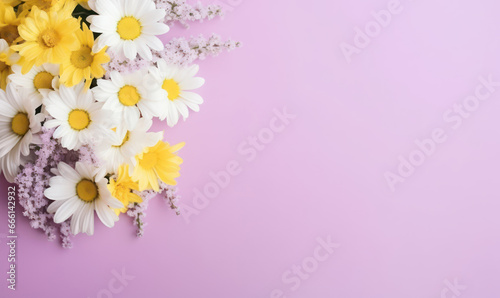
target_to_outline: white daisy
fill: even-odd
[[[133,169],[133,162],[136,155],[142,152],[145,147],[151,147],[153,146],[163,139],[163,132],[148,132],[148,131],[152,125],[152,119],[141,118],[134,129],[128,130],[123,126],[116,129],[110,137],[97,144],[96,153],[101,160],[106,162],[106,169],[108,173],[117,173],[119,167],[123,164],[128,164],[131,172]]]
[[[54,218],[54,223],[62,223],[71,217],[71,232],[75,235],[81,232],[92,236],[94,232],[94,209],[98,216],[102,223],[108,227],[113,227],[118,217],[112,208],[124,208],[123,204],[115,198],[113,198],[107,187],[108,180],[105,177],[106,172],[104,168],[96,168],[91,165],[79,162],[76,163],[75,169],[63,162],[59,162],[56,173],[59,175],[52,177],[49,181],[50,187],[46,189],[44,193],[46,197],[55,201],[48,206],[48,212],[55,213]]]
[[[98,14],[87,17],[87,21],[91,23],[90,29],[96,33],[103,33],[97,38],[93,51],[98,52],[107,45],[111,51],[130,59],[135,59],[138,54],[145,59],[150,60],[152,59],[151,49],[158,51],[164,50],[164,45],[157,36],[167,33],[170,27],[161,22],[166,14],[165,10],[157,9],[153,0],[130,0],[126,1],[112,0],[89,0],[87,4]]]
[[[9,77],[10,81],[20,88],[26,91],[27,96],[33,96],[38,106],[42,105],[44,96],[48,94],[51,90],[56,90],[59,86],[59,65],[53,64],[44,64],[40,66],[34,66],[27,74],[22,74],[22,67],[16,64],[12,66],[13,73]]]
[[[171,127],[177,123],[181,114],[184,120],[188,117],[189,113],[188,108],[196,112],[199,112],[199,105],[203,103],[202,97],[195,93],[187,91],[199,88],[205,83],[204,79],[199,77],[194,77],[197,73],[199,69],[199,65],[193,65],[186,68],[182,68],[172,65],[168,65],[165,61],[161,60],[157,62],[158,67],[151,67],[147,81],[153,90],[151,96],[162,99],[162,109],[167,112],[160,117],[161,120],[167,119],[167,124]]]
[[[97,81],[98,86],[92,89],[96,100],[104,103],[103,108],[114,111],[120,115],[120,122],[125,124],[128,129],[132,129],[136,126],[137,122],[141,116],[145,118],[159,117],[161,109],[158,108],[160,99],[148,96],[148,90],[143,86],[143,81],[147,74],[147,71],[141,70],[124,76],[118,72],[110,72],[110,80],[101,79]]]
[[[0,90],[0,148],[1,168],[7,180],[12,183],[18,172],[21,161],[21,156],[28,156],[30,152],[30,144],[40,144],[41,140],[38,134],[41,130],[41,123],[45,118],[45,114],[35,114],[37,106],[32,98],[25,96],[22,92],[20,93],[13,84],[7,84],[7,91]]]
[[[55,119],[48,120],[44,127],[51,128],[57,127],[53,136],[57,139],[61,139],[62,146],[68,149],[73,150],[79,149],[83,145],[93,143],[97,143],[103,139],[107,138],[111,128],[116,126],[116,115],[111,111],[102,109],[102,104],[94,101],[93,93],[84,91],[84,84],[83,82],[73,87],[68,87],[61,85],[58,91],[52,91],[44,101],[47,112]]]

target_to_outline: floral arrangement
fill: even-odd
[[[8,182],[17,184],[19,202],[32,227],[44,231],[50,241],[60,237],[63,248],[72,247],[71,236],[81,233],[93,235],[95,217],[107,227],[113,227],[120,215],[132,217],[138,236],[143,236],[144,218],[148,202],[159,194],[178,215],[176,180],[183,161],[178,153],[185,143],[172,145],[164,141],[164,132],[151,132],[153,119],[157,118],[172,127],[189,116],[190,111],[198,112],[203,101],[202,96],[192,91],[204,85],[204,79],[196,76],[200,68],[192,62],[238,47],[239,43],[231,40],[223,41],[216,34],[209,37],[173,38],[165,44],[157,37],[168,32],[176,22],[187,28],[192,21],[208,20],[224,15],[219,5],[191,5],[182,0],[4,0],[0,5],[0,170]]]

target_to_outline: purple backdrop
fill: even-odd
[[[244,48],[200,62],[200,75],[206,78],[206,85],[199,90],[205,100],[200,113],[190,115],[188,121],[166,131],[166,139],[173,143],[185,141],[187,146],[179,153],[184,159],[179,185],[186,216],[177,216],[160,200],[151,201],[144,238],[137,239],[129,218],[123,217],[112,230],[97,223],[94,237],[76,236],[72,250],[64,250],[31,227],[18,212],[17,291],[7,291],[6,273],[0,288],[0,297],[75,297],[158,298],[233,297],[452,298],[493,298],[499,296],[500,204],[500,116],[500,2],[493,0],[400,0],[304,1],[224,0],[231,10],[224,19],[195,25],[188,31],[176,26],[167,37],[213,32],[242,41]],[[4,237],[0,246],[0,272],[7,272],[8,241]],[[7,233],[7,200],[0,204],[0,234]],[[156,122],[155,129],[167,128],[165,123]],[[7,185],[3,182],[0,189],[6,197]]]

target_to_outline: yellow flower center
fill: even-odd
[[[168,98],[172,101],[178,98],[180,94],[181,89],[178,83],[172,79],[165,79],[163,83],[162,88],[167,91],[168,95]]]
[[[83,179],[78,183],[76,187],[77,195],[82,201],[87,202],[92,202],[97,198],[98,194],[98,189],[96,184],[92,181],[85,179]]]
[[[74,109],[69,113],[68,122],[71,128],[79,131],[85,129],[89,126],[91,122],[90,117],[87,111],[78,109]]]
[[[146,170],[150,170],[157,165],[158,159],[158,154],[155,152],[146,152],[148,153],[143,153],[142,159],[139,160],[139,165]]]
[[[20,136],[23,136],[28,132],[30,123],[28,117],[26,113],[19,113],[13,117],[11,124],[11,128],[14,133]]]
[[[93,59],[91,48],[87,46],[82,46],[79,50],[75,51],[73,51],[70,57],[70,60],[73,65],[77,68],[83,69],[91,66]]]
[[[13,25],[7,25],[1,28],[0,29],[0,37],[1,39],[5,39],[9,45],[13,43],[16,39],[20,37],[19,33],[18,32],[17,26]]]
[[[58,33],[53,29],[47,29],[41,34],[40,39],[41,39],[40,42],[41,44],[48,48],[52,48],[56,46],[60,39],[60,37]]]
[[[112,195],[123,203],[125,203],[127,200],[128,202],[127,198],[132,191],[131,189],[122,184],[118,184],[120,185],[117,185],[112,194],[114,194]],[[126,206],[128,205],[123,204]]]
[[[131,188],[137,188],[136,183],[134,183],[131,179],[127,179],[127,180],[114,183],[115,187],[112,193],[114,197],[118,199],[123,203],[128,203],[128,198],[132,193],[133,189]],[[129,204],[123,204],[126,206]]]
[[[112,147],[118,148],[122,147],[125,143],[129,141],[130,137],[130,131],[127,131],[127,132],[123,140],[122,139],[122,143],[118,146],[114,146]]]
[[[129,16],[131,17],[123,17],[118,23],[117,28],[117,32],[120,36],[121,39],[128,40],[133,40],[137,38],[141,35],[142,27],[142,26],[139,20],[138,21],[135,17]]]
[[[54,77],[51,73],[44,71],[42,71],[35,75],[34,80],[33,79],[34,86],[37,90],[42,89],[52,89],[52,82],[54,78]]]
[[[121,104],[125,105],[126,106],[133,106],[137,104],[141,99],[141,97],[136,87],[128,85],[125,85],[125,86],[121,88],[118,94],[118,98]]]

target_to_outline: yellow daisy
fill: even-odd
[[[143,152],[137,155],[134,162],[135,167],[132,174],[132,180],[138,182],[140,191],[151,189],[157,192],[159,191],[159,180],[160,180],[169,185],[176,185],[176,181],[174,179],[180,176],[179,171],[183,160],[175,153],[184,146],[184,143],[180,143],[174,146],[170,146],[167,142],[159,141],[155,146],[151,147],[145,148]]]
[[[88,10],[92,10],[91,9],[88,4],[88,0],[73,0],[77,2],[76,3],[80,5],[84,8]]]
[[[23,57],[22,64],[23,68],[22,70],[23,74],[29,72],[33,65],[39,66],[45,63],[62,63],[65,57],[71,54],[71,52],[78,49],[79,44],[75,34],[79,29],[79,24],[78,20],[63,12],[46,12],[34,6],[30,14],[18,28],[20,36],[26,41],[22,44],[11,46],[15,50]]]
[[[62,64],[62,67],[60,72],[61,76],[61,82],[69,87],[76,85],[86,79],[85,88],[89,88],[93,78],[100,78],[104,76],[105,70],[101,65],[109,62],[110,58],[106,53],[106,48],[103,48],[99,53],[94,53],[92,50],[94,43],[94,39],[93,34],[85,23],[82,24],[83,30],[79,30],[75,33],[80,43],[80,47],[77,49],[71,52],[71,54],[66,56]]]
[[[3,0],[2,2],[7,5],[13,6],[14,7],[21,3],[21,1],[19,0]]]
[[[128,209],[129,204],[134,203],[142,203],[143,199],[132,191],[140,189],[137,183],[133,181],[129,174],[129,165],[122,165],[118,171],[118,176],[116,180],[110,179],[108,186],[107,186],[113,197],[117,199],[123,203],[124,208],[118,209],[114,209],[117,215],[121,212],[121,213],[125,213]]]
[[[46,11],[52,10],[57,11],[61,9],[65,3],[72,1],[64,0],[23,0],[24,4],[23,7],[26,11],[30,9],[34,6],[36,6],[40,9]]]
[[[0,38],[6,40],[9,45],[16,44],[23,40],[22,39],[19,34],[18,27],[27,14],[27,11],[20,12],[17,16],[13,7],[9,5],[0,4]]]
[[[6,90],[8,80],[8,76],[13,73],[11,67],[13,65],[18,62],[19,58],[18,54],[10,49],[6,41],[0,38],[0,89]]]

